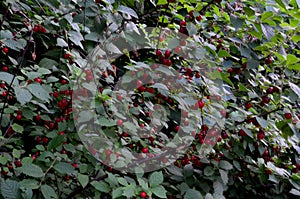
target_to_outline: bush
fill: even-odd
[[[298,198],[300,194],[299,155],[300,101],[299,74],[300,68],[299,1],[219,1],[215,0],[186,2],[182,0],[134,1],[79,0],[43,1],[4,0],[0,3],[1,15],[0,25],[1,63],[0,81],[1,154],[0,158],[1,172],[1,198],[8,198],[223,198]]]

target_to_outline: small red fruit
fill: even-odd
[[[195,18],[199,21],[203,20],[202,19],[202,16],[200,15]]]
[[[271,175],[272,173],[273,172],[269,169],[266,169],[265,172],[267,175]]]
[[[141,192],[140,195],[141,198],[146,198],[147,197],[147,193],[145,192]],[[171,0],[169,0],[169,1],[170,1]]]
[[[145,148],[142,149],[142,153],[148,153],[149,151],[149,149],[145,147]]]
[[[201,100],[199,100],[198,103],[199,108],[202,109],[204,107],[205,103]]]
[[[174,129],[175,132],[178,132],[180,130],[180,126],[175,126]]]
[[[22,121],[22,116],[23,115],[19,114],[16,116],[16,120],[20,121],[21,119]]]
[[[166,50],[165,55],[166,58],[169,58],[171,55],[171,51],[170,50]]]
[[[179,54],[180,53],[181,53],[182,50],[180,46],[178,46],[174,49],[175,53]]]
[[[272,62],[272,58],[271,57],[267,57],[265,61],[267,65],[268,64],[271,64]]]
[[[16,167],[21,167],[22,165],[21,161],[20,160],[16,160],[14,163]]]
[[[252,106],[253,105],[249,102],[248,101],[245,105],[246,110],[250,109]]]
[[[1,50],[5,53],[8,53],[9,51],[10,50],[6,47],[5,47]]]
[[[64,55],[64,59],[69,59],[73,56],[71,54],[67,53],[65,54]]]
[[[161,50],[156,50],[156,55],[160,57],[161,55],[162,57],[162,53]]]
[[[63,79],[62,78],[61,82],[63,85],[67,83],[67,80]]]
[[[286,119],[291,119],[292,118],[292,114],[290,113],[285,113],[284,115]]]
[[[122,126],[123,124],[123,120],[121,119],[120,118],[117,122],[118,127],[119,126]]]
[[[238,133],[238,135],[243,136],[247,136],[246,132],[242,129],[240,129]]]
[[[183,27],[187,26],[186,25],[186,21],[185,20],[181,20],[180,22],[180,26]]]
[[[262,131],[259,131],[257,135],[257,139],[261,140],[264,139],[265,135],[266,134]]]
[[[2,71],[6,72],[10,69],[6,66],[3,66],[2,69]]]

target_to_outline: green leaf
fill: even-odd
[[[244,24],[245,20],[235,15],[231,14],[230,17],[231,22],[234,28],[238,29],[242,28],[243,24]]]
[[[58,199],[58,197],[56,193],[55,192],[55,191],[51,186],[47,185],[42,185],[41,187],[41,191],[45,199],[51,199],[55,198],[53,199]]]
[[[64,47],[68,47],[68,43],[62,39],[61,38],[57,38],[57,46]]]
[[[15,123],[12,125],[12,129],[18,133],[21,133],[25,130],[24,129],[21,125]]]
[[[166,192],[167,194],[167,192],[164,187],[160,185],[161,186],[159,186],[152,188],[151,189],[151,190],[154,194],[160,198],[167,198]]]
[[[291,82],[289,82],[289,85],[293,91],[294,92],[297,94],[300,99],[300,88],[295,84]]]
[[[32,97],[31,93],[27,90],[22,88],[16,87],[14,87],[15,94],[17,99],[23,107],[23,105],[24,105],[32,99]]]
[[[186,27],[188,31],[189,35],[193,35],[197,34],[197,29],[196,25],[192,23],[188,23]]]
[[[255,13],[255,11],[248,7],[245,7],[243,8],[247,16],[253,16]]]
[[[264,22],[265,22],[265,20],[273,16],[274,14],[274,13],[270,11],[268,12],[264,12],[261,17],[261,21]]]
[[[220,50],[218,53],[218,56],[223,58],[224,57],[231,57],[231,56],[228,52],[224,50]]]
[[[163,179],[164,179],[162,172],[161,171],[159,172],[155,172],[150,175],[149,181],[150,187],[155,187],[163,183]]]
[[[288,192],[294,195],[299,196],[300,196],[300,191],[296,189],[292,188],[290,192]]]
[[[42,169],[38,166],[34,164],[25,164],[21,167],[15,169],[25,174],[32,177],[39,178],[43,176],[44,174]]]
[[[108,184],[107,183],[103,181],[97,182],[98,181],[94,181],[90,183],[92,184],[91,185],[95,187],[95,189],[96,189],[101,192],[108,193],[110,192],[110,188]]]
[[[59,65],[58,64],[57,62],[51,59],[47,58],[44,58],[40,61],[39,66],[41,67],[51,69],[55,66]]]
[[[136,18],[138,18],[138,16],[134,10],[128,7],[122,5],[118,7],[118,11],[132,16]]]
[[[82,45],[81,41],[85,40],[84,39],[81,33],[79,32],[74,31],[70,30],[72,31],[68,31],[68,34],[71,41],[76,45],[83,49],[84,49],[83,45]]]
[[[287,10],[286,5],[280,0],[275,0],[275,2],[277,2],[279,6],[285,10],[286,12]]]
[[[39,188],[39,182],[37,180],[31,179],[26,179],[22,180],[20,183],[19,181],[20,186],[26,188],[35,189]]]
[[[268,121],[260,117],[257,116],[255,117],[257,121],[261,126],[261,127],[266,128],[268,125]]]
[[[190,189],[185,193],[184,198],[185,199],[201,199],[203,198],[200,192],[196,190],[192,189]]]
[[[71,174],[75,173],[75,169],[73,167],[70,163],[60,162],[56,164],[55,164],[53,168],[58,172],[62,174]]]
[[[300,64],[293,64],[295,65],[290,65],[289,64],[288,69],[293,70],[295,70],[300,71]]]
[[[221,160],[219,164],[220,168],[227,170],[231,170],[233,168],[232,163],[231,165],[228,161],[222,160]]]
[[[84,175],[79,173],[77,177],[78,179],[78,180],[83,188],[86,187],[89,182],[89,176],[88,175]]]
[[[8,180],[2,182],[1,185],[1,195],[6,199],[19,199],[21,198],[20,195],[19,185],[17,181],[12,180],[8,179]]]
[[[288,66],[291,65],[298,63],[300,59],[296,57],[296,56],[292,54],[288,54],[287,57],[287,62],[286,63]]]
[[[34,96],[43,101],[49,102],[50,96],[48,92],[47,92],[43,86],[37,83],[33,83],[31,84],[30,84],[26,87]]]
[[[227,184],[229,180],[228,176],[228,172],[221,169],[219,169],[219,170],[221,177],[222,180],[225,185]]]
[[[60,135],[55,137],[49,142],[47,147],[48,151],[50,151],[61,145],[63,142],[65,137],[66,136]]]
[[[122,195],[127,197],[125,198],[131,198],[136,195],[135,192],[136,188],[134,184],[132,184],[123,188],[123,193]]]
[[[19,81],[17,79],[13,79],[15,80],[12,79],[14,78],[14,75],[10,74],[6,72],[0,72],[0,80],[4,81],[9,85],[10,85],[12,81],[13,80],[13,86],[14,85],[19,85]]]
[[[208,166],[204,168],[204,175],[207,176],[212,176],[214,172],[213,167],[209,166]]]
[[[45,75],[53,73],[48,69],[44,68],[42,68],[40,67],[37,72],[40,74]]]
[[[12,151],[13,157],[18,158],[20,158],[21,154],[20,150],[14,149],[13,148],[13,153]]]

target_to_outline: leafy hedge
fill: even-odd
[[[0,67],[0,98],[1,138],[0,142],[1,198],[185,198],[298,198],[300,194],[300,140],[300,90],[299,86],[300,56],[300,0],[255,1],[183,0],[128,0],[124,1],[104,0],[81,0],[41,1],[5,0],[0,3]],[[85,111],[90,109],[92,104],[99,118],[94,118]],[[180,158],[171,156],[182,147]],[[134,169],[129,172],[124,172],[126,165]],[[164,155],[165,150],[171,150],[170,154]],[[118,87],[122,78],[122,87]],[[136,49],[137,45],[145,48]]]

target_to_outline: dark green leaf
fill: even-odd
[[[167,192],[164,187],[160,185],[161,186],[159,186],[152,188],[151,189],[151,190],[154,194],[160,198],[167,198],[166,192],[167,194]]]
[[[1,195],[6,199],[19,199],[21,198],[20,195],[19,185],[17,181],[12,180],[8,179],[8,180],[2,182],[1,185]]]
[[[58,197],[56,193],[55,192],[55,191],[51,186],[47,185],[42,185],[41,187],[41,191],[45,199],[51,199],[55,198],[53,199],[58,199]]]
[[[70,163],[60,162],[54,165],[54,169],[58,172],[62,174],[71,174],[75,173],[75,169],[73,167]]]
[[[22,88],[16,87],[14,87],[14,89],[16,96],[17,100],[19,101],[22,106],[24,105],[32,99],[32,97],[31,93],[27,90]]]
[[[43,176],[44,174],[42,169],[38,166],[34,164],[25,164],[21,167],[15,169],[25,174],[32,177],[39,178]]]
[[[162,173],[161,171],[159,172],[155,172],[151,174],[149,179],[150,187],[155,187],[161,184],[162,183],[164,178]]]

